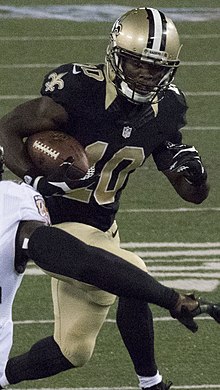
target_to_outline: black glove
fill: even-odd
[[[173,318],[175,318],[190,330],[194,333],[198,330],[198,326],[196,322],[192,319],[195,317],[200,314],[201,314],[199,302],[195,297],[194,294],[188,294],[184,295],[180,295],[178,300],[174,308],[170,310],[170,313]]]
[[[90,167],[88,171],[84,177],[80,179],[73,180],[68,174],[68,170],[71,164],[70,162],[66,161],[59,166],[54,173],[46,177],[44,176],[38,176],[32,177],[31,173],[24,176],[24,180],[26,183],[31,185],[44,196],[49,196],[57,194],[59,195],[63,195],[68,192],[71,192],[73,189],[85,187],[90,187],[98,180],[99,176],[95,174],[95,170],[94,166]]]
[[[200,308],[201,313],[205,313],[211,316],[216,322],[220,324],[220,304],[216,304],[211,302],[206,301],[201,298],[198,299],[198,300]]]
[[[196,322],[192,319],[203,313],[207,314],[213,318],[216,322],[220,324],[220,304],[216,304],[211,302],[208,302],[199,297],[198,299],[192,294],[187,294],[185,295],[180,295],[178,300],[174,308],[170,310],[170,313],[173,318],[175,318],[190,330],[194,333],[198,330],[198,326]]]
[[[187,145],[181,144],[172,144],[171,142],[167,142],[166,147],[170,154],[170,165],[166,168],[171,172],[175,172],[184,176],[187,181],[192,185],[199,186],[205,182],[207,178],[207,173],[203,165],[200,157],[197,151],[194,146]]]

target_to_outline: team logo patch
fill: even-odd
[[[131,136],[132,128],[133,127],[125,126],[124,127],[122,131],[122,136],[125,138],[129,138]]]
[[[50,217],[46,206],[43,198],[39,195],[35,195],[34,198],[35,203],[37,208],[40,215],[44,218],[48,225],[51,224]]]
[[[62,77],[68,73],[68,72],[58,74],[54,72],[55,73],[51,73],[48,77],[49,81],[45,83],[45,89],[46,93],[48,91],[52,92],[54,91],[56,86],[57,86],[59,90],[64,88],[64,80],[63,82]]]

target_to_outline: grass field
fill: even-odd
[[[209,197],[202,205],[196,206],[185,202],[177,196],[165,178],[157,172],[151,158],[131,178],[123,198],[118,218],[123,245],[141,255],[146,261],[149,271],[162,282],[179,289],[194,291],[210,299],[220,301],[220,185],[219,177],[220,119],[219,109],[220,97],[219,69],[220,65],[219,34],[220,5],[218,0],[150,0],[142,3],[136,0],[101,1],[39,0],[0,0],[0,17],[1,21],[0,44],[1,57],[0,62],[1,78],[0,117],[19,104],[38,95],[44,74],[58,64],[69,62],[101,62],[104,58],[110,27],[117,16],[126,8],[143,5],[161,8],[172,14],[178,28],[183,46],[181,55],[182,65],[176,75],[176,83],[185,91],[189,107],[187,127],[183,130],[184,142],[195,145],[200,152],[207,167],[211,189]],[[169,317],[167,311],[152,307],[155,317],[156,349],[159,368],[165,379],[172,380],[176,389],[220,389],[219,351],[220,327],[205,316],[198,320],[199,332],[194,336]],[[137,388],[137,380],[130,360],[120,338],[115,322],[115,309],[114,305],[99,336],[94,356],[85,367],[58,375],[52,378],[18,384],[16,388],[79,388],[116,389]],[[53,317],[50,290],[50,279],[31,265],[28,269],[14,306],[15,334],[12,355],[24,352],[33,342],[52,333],[53,329]],[[73,5],[78,8],[73,10],[64,7]],[[47,6],[61,6],[53,10]],[[7,177],[14,177],[8,171]],[[74,21],[78,12],[78,21]]]

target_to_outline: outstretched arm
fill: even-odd
[[[45,226],[40,227],[33,224],[33,228],[27,225],[27,235],[24,230],[20,242],[26,242],[27,253],[30,258],[34,260],[37,265],[53,276],[59,278],[65,277],[75,279],[90,284],[115,295],[139,299],[168,309],[173,317],[176,318],[189,329],[193,332],[197,331],[198,327],[193,318],[205,311],[220,323],[220,309],[217,307],[219,314],[215,317],[200,302],[190,295],[182,295],[172,289],[161,284],[150,275],[137,267],[123,260],[119,257],[103,249],[91,246],[86,244],[80,240],[58,228]]]
[[[37,221],[25,221],[20,224],[16,239],[16,259],[24,257],[31,259],[40,267],[46,271],[57,275],[72,278],[95,286],[118,296],[132,297],[156,304],[169,309],[177,303],[179,295],[176,291],[162,285],[151,276],[137,267],[123,260],[119,257],[103,249],[89,245],[75,237],[64,231],[55,227],[45,226]]]

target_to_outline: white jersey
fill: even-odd
[[[49,222],[49,217],[42,196],[30,186],[22,182],[6,181],[1,181],[0,184],[0,258],[14,255],[14,243],[15,237],[19,223],[24,220],[35,220],[44,222],[48,224]]]
[[[30,220],[41,221],[46,224],[50,224],[49,216],[42,196],[30,186],[22,182],[8,181],[0,181],[0,295],[0,379],[3,372],[12,344],[13,329],[12,316],[12,308],[13,302],[16,292],[20,285],[23,275],[17,273],[14,268],[15,246],[15,239],[18,226],[21,221]]]

